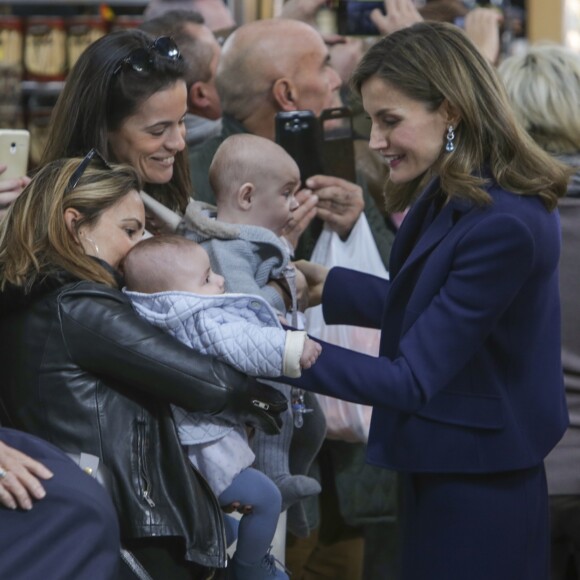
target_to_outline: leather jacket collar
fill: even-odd
[[[80,281],[79,278],[64,270],[60,270],[51,273],[37,279],[30,287],[8,284],[4,290],[0,293],[0,317],[9,312],[15,312],[27,307],[40,298],[66,285]],[[112,267],[105,261],[96,257],[92,257],[96,262],[110,273],[114,278],[118,290],[124,286],[124,280],[120,272]]]

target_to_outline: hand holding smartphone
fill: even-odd
[[[356,175],[355,171],[353,138],[352,113],[347,107],[339,107],[324,110],[318,119],[310,110],[288,111],[277,113],[275,119],[275,140],[280,145],[292,156],[299,166],[303,183],[313,175],[320,174],[343,178],[354,183]]]
[[[275,141],[285,149],[298,165],[303,186],[309,177],[323,172],[321,160],[320,144],[320,129],[317,118],[311,110],[300,110],[298,111],[286,111],[277,113],[275,117]]]
[[[339,0],[336,11],[337,19],[337,30],[340,35],[347,36],[375,36],[381,34],[370,18],[370,14],[374,9],[378,9],[385,15],[385,4],[383,0]]]
[[[0,181],[12,179],[20,178],[26,175],[28,167],[29,147],[30,136],[28,130],[10,129],[0,129],[0,164],[7,166],[6,170],[0,175]]]
[[[352,121],[352,111],[347,107],[336,107],[323,110],[319,119],[321,129],[320,133],[322,141],[321,150],[321,161],[324,174],[344,179],[351,182],[356,182],[356,177],[354,147],[354,133]]]

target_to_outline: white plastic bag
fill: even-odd
[[[311,258],[312,262],[328,266],[341,266],[386,278],[388,274],[383,264],[366,218],[363,212],[359,218],[347,240],[343,242],[336,233],[325,226],[316,244]],[[352,442],[367,443],[372,407],[349,402],[323,395],[317,395],[327,420],[327,438]],[[324,322],[322,308],[318,306],[306,310],[306,328],[311,335],[331,343],[368,354],[377,356],[379,351],[380,331],[361,327],[334,325],[327,326]]]

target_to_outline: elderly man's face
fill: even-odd
[[[328,49],[320,36],[314,31],[306,37],[298,39],[295,46],[299,47],[300,52],[293,80],[297,88],[296,105],[297,109],[311,109],[317,116],[324,109],[336,106],[336,96],[341,84],[340,76],[330,65],[330,59]]]

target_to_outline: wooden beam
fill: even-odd
[[[550,41],[559,43],[563,43],[565,34],[564,17],[565,4],[566,0],[527,0],[527,36],[530,43],[534,43],[542,41]]]

